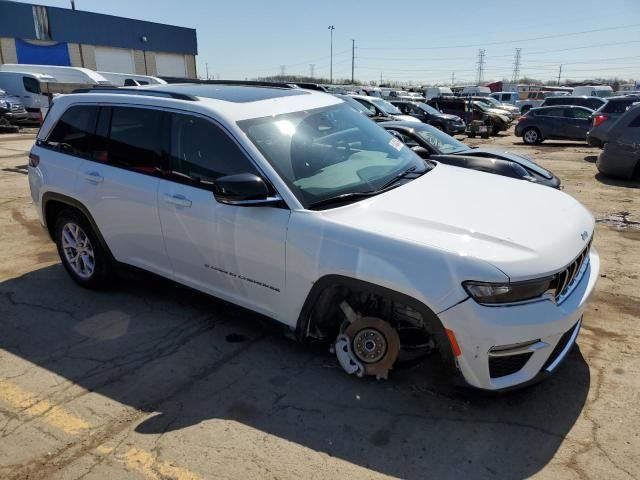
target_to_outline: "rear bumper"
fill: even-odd
[[[520,387],[539,380],[552,373],[566,356],[578,335],[584,310],[598,278],[600,262],[596,250],[592,247],[589,257],[589,264],[571,294],[559,305],[547,300],[512,306],[483,306],[469,299],[443,312],[439,316],[444,326],[455,334],[461,353],[456,359],[458,369],[466,384],[477,389],[493,391],[502,391]],[[495,362],[496,357],[502,357],[506,363]]]
[[[591,135],[588,131],[586,139],[589,146],[602,148],[604,146],[604,142],[600,139],[595,136]]]

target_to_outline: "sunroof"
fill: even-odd
[[[209,98],[236,103],[245,103],[283,97],[310,94],[302,89],[295,89],[249,86],[225,85],[215,85],[197,84],[195,85],[167,85],[153,89],[155,90],[171,92]]]

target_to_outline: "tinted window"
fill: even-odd
[[[587,110],[584,110],[579,108],[575,108],[573,109],[567,109],[566,115],[565,116],[571,117],[579,119],[586,119],[590,118],[591,114],[591,112]]]
[[[550,109],[541,110],[537,112],[537,116],[557,117],[561,117],[565,116],[565,112],[563,108],[548,108]]]
[[[602,110],[602,112],[607,113],[624,113],[630,105],[637,101],[637,98],[633,99],[613,101],[609,101]]]
[[[142,108],[113,107],[108,149],[108,164],[129,168],[148,173],[153,173],[161,166],[162,146],[162,126],[164,115],[162,111]]]
[[[57,148],[73,155],[86,156],[91,152],[92,144],[94,140],[94,136],[98,107],[94,106],[74,106],[67,110],[62,116],[57,123],[47,140],[47,145]]]
[[[244,173],[257,173],[256,169],[247,157],[224,131],[207,120],[188,115],[174,114],[171,120],[172,144],[171,151],[171,167],[172,173],[177,173],[199,182],[208,183],[222,176]]]
[[[23,84],[26,91],[31,93],[40,94],[41,92],[39,81],[33,78],[29,77],[23,77]]]
[[[631,127],[640,127],[640,114],[638,114],[629,124],[628,126]]]

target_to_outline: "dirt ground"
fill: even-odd
[[[595,243],[602,258],[601,278],[585,317],[578,345],[552,378],[531,388],[502,396],[465,396],[447,386],[433,360],[394,370],[389,381],[362,380],[345,375],[326,349],[305,347],[282,337],[261,320],[244,311],[169,283],[140,276],[123,279],[117,288],[103,293],[79,289],[62,270],[54,247],[40,227],[29,195],[26,165],[33,134],[0,134],[0,478],[10,480],[37,479],[242,479],[383,478],[519,478],[628,479],[640,476],[640,183],[613,181],[599,176],[594,164],[598,151],[581,143],[547,142],[531,148],[509,133],[487,141],[471,140],[527,153],[561,177],[565,191],[587,205],[598,221]]]

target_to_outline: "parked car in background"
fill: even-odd
[[[565,95],[561,96],[547,97],[541,105],[542,107],[564,105],[574,105],[586,107],[593,110],[596,110],[604,105],[608,101],[600,97],[586,96],[574,96],[572,95],[568,96]]]
[[[407,98],[412,101],[419,102],[423,102],[425,101],[425,97],[419,93],[417,92],[407,92]]]
[[[585,140],[591,124],[591,116],[594,112],[586,107],[574,106],[560,106],[556,107],[542,107],[532,109],[519,118],[515,130],[515,135],[523,138],[524,143],[529,144],[539,143],[547,139],[580,140]]]
[[[26,109],[28,122],[40,122],[43,110],[47,109],[49,105],[49,99],[47,95],[43,93],[43,84],[56,82],[55,78],[49,75],[17,72],[8,72],[0,71],[0,89],[4,90],[7,94],[19,99]]]
[[[559,189],[561,182],[555,175],[537,164],[527,156],[511,152],[483,147],[470,147],[447,134],[429,125],[394,121],[381,124],[384,128],[399,135],[403,142],[423,158],[432,160],[455,166],[487,172],[528,181]]]
[[[375,97],[382,98],[382,93],[381,88],[377,87],[361,86],[357,91],[358,95],[363,95]]]
[[[529,109],[534,108],[541,106],[545,99],[551,97],[568,95],[568,92],[554,91],[529,91],[525,100],[520,100],[516,101],[515,106],[519,108],[521,113],[526,113]]]
[[[461,96],[490,96],[491,92],[490,88],[482,86],[466,86],[462,88]]]
[[[500,111],[505,112],[510,116],[512,120],[518,118],[521,114],[518,108],[513,105],[509,104],[502,103],[491,97],[475,96],[469,98],[473,100],[484,104],[491,109],[496,109]]]
[[[10,72],[31,73],[44,75],[48,75],[55,78],[57,82],[64,83],[90,85],[111,85],[111,82],[95,71],[86,68],[63,66],[22,64],[0,64],[0,72]]]
[[[572,94],[574,96],[581,96],[585,95],[588,96],[594,96],[606,98],[607,97],[613,96],[613,90],[611,86],[601,86],[580,86],[574,87]]]
[[[433,98],[444,96],[454,96],[454,94],[451,89],[452,88],[446,87],[427,87],[424,91],[425,100],[429,100]]]
[[[15,125],[23,123],[28,120],[28,115],[24,106],[18,98],[7,94],[4,90],[0,90],[0,126],[5,127],[9,125]]]
[[[477,120],[482,120],[489,128],[491,134],[495,135],[499,132],[507,129],[511,122],[510,116],[504,112],[499,112],[491,111],[478,102],[476,102],[464,97],[440,97],[433,98],[427,102],[427,104],[444,113],[458,116],[464,120],[467,125],[472,121]]]
[[[425,103],[419,102],[397,101],[390,102],[399,109],[403,114],[412,116],[422,122],[426,123],[451,135],[458,133],[464,133],[466,126],[462,118],[455,115],[445,114],[439,111]]]
[[[404,115],[399,109],[384,99],[376,97],[359,95],[354,95],[353,98],[359,102],[369,110],[376,117],[382,118],[383,117],[387,117],[394,120],[402,120],[420,122],[420,120],[408,115]]]
[[[158,77],[147,75],[143,75],[123,73],[109,72],[98,71],[98,73],[109,81],[113,86],[131,86],[154,85],[167,84],[166,81]]]
[[[391,121],[395,119],[389,115],[385,113],[381,113],[381,110],[376,110],[375,113],[368,107],[354,98],[355,97],[351,95],[341,94],[332,94],[339,98],[360,113],[374,121],[378,122]]]
[[[505,103],[513,105],[519,100],[519,94],[516,92],[495,92],[490,94],[490,98],[493,98],[502,103]]]
[[[606,142],[603,149],[599,155],[596,164],[599,171],[606,175],[627,178],[640,178],[640,103],[632,106],[616,120],[608,132]]]
[[[595,111],[592,117],[592,125],[587,135],[587,141],[590,146],[603,147],[607,139],[607,135],[612,126],[616,123],[616,120],[622,116],[633,104],[640,101],[640,95],[626,95],[628,96],[609,97],[606,103],[602,105],[599,109]]]

